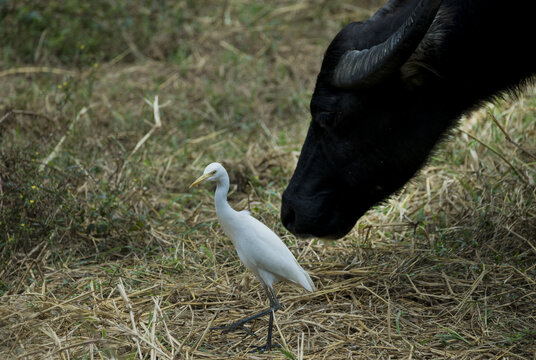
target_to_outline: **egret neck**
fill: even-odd
[[[215,206],[217,215],[223,228],[225,233],[229,236],[233,232],[231,228],[229,228],[224,224],[229,224],[229,225],[234,223],[233,218],[236,218],[237,212],[229,204],[227,200],[227,195],[229,190],[230,182],[229,177],[227,173],[224,168],[225,173],[218,177],[216,183],[217,185],[215,193]],[[233,243],[235,242],[231,236]]]

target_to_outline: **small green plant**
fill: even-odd
[[[441,340],[442,343],[446,344],[451,340],[456,340],[461,341],[469,345],[472,343],[467,340],[467,339],[454,330],[439,325],[439,326],[447,331],[447,333],[440,334],[436,334],[435,337]]]
[[[296,360],[295,356],[288,350],[283,348],[280,348],[279,350],[285,357],[286,358],[292,360]]]

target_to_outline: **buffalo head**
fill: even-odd
[[[371,207],[404,185],[420,167],[446,126],[425,117],[442,110],[428,102],[430,92],[441,91],[441,87],[422,87],[417,85],[437,76],[431,70],[410,78],[401,70],[429,30],[441,4],[440,0],[392,1],[381,9],[368,21],[347,25],[335,38],[326,51],[310,106],[312,120],[295,171],[283,196],[281,215],[284,226],[296,235],[338,239],[348,233],[361,215]]]

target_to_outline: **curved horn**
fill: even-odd
[[[351,88],[366,87],[377,83],[401,67],[415,50],[430,27],[441,4],[441,0],[421,0],[411,14],[395,33],[383,42],[368,49],[347,51],[341,58],[335,69],[332,81],[334,86],[345,88]]]

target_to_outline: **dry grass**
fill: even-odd
[[[442,143],[426,168],[397,196],[366,214],[348,237],[336,242],[294,239],[279,223],[280,195],[292,172],[308,123],[307,107],[322,53],[343,22],[368,15],[370,11],[345,2],[310,1],[297,3],[284,0],[268,8],[242,1],[230,1],[230,8],[205,1],[181,28],[188,54],[182,61],[161,59],[159,48],[170,39],[156,35],[146,52],[128,41],[104,62],[80,69],[43,64],[2,68],[0,95],[0,244],[0,340],[0,357],[28,359],[171,359],[278,358],[311,359],[536,359],[536,132],[534,88],[519,98],[499,101],[463,120],[449,142]],[[288,284],[275,285],[282,307],[276,314],[275,341],[284,347],[267,354],[246,354],[265,340],[267,318],[252,324],[259,339],[240,333],[221,334],[208,329],[246,316],[268,306],[265,295],[251,274],[247,274],[216,221],[210,187],[190,192],[186,188],[211,160],[223,161],[231,174],[230,202],[237,208],[246,208],[278,232],[314,280],[318,290],[311,294]],[[39,166],[53,154],[54,160],[47,166]],[[157,95],[159,112],[154,112]]]

